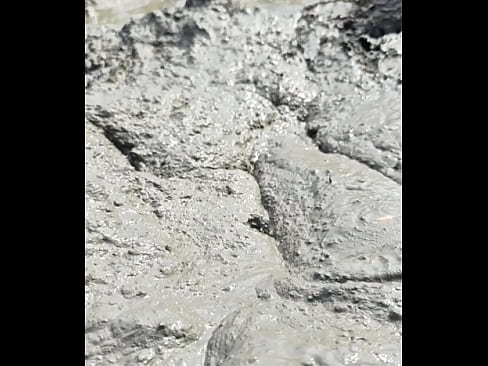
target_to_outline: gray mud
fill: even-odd
[[[328,313],[317,307],[308,308],[293,302],[282,300],[250,305],[228,315],[214,332],[207,348],[205,366],[226,365],[224,366],[253,364],[258,365],[326,365],[335,366],[351,364],[370,365],[397,365],[400,358],[399,344],[401,344],[401,336],[393,325],[386,325],[370,319],[364,319],[360,322],[344,314]]]
[[[86,365],[344,365],[348,364],[401,365],[402,273],[401,210],[401,1],[328,1],[302,7],[289,1],[285,12],[264,4],[251,8],[254,2],[189,1],[187,6],[165,1],[86,1],[87,19],[85,42],[86,228]],[[150,11],[131,20],[129,16]]]
[[[341,281],[358,279],[373,281],[401,272],[401,204],[400,186],[396,183],[364,165],[342,155],[334,154],[323,154],[316,150],[287,136],[275,141],[267,153],[263,153],[256,164],[255,175],[260,186],[264,204],[270,215],[270,230],[279,243],[279,248],[287,262],[303,276],[313,269],[313,277],[329,280],[335,279]]]

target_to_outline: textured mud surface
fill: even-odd
[[[85,47],[86,201],[86,365],[366,365],[401,365],[402,273],[401,211],[401,1],[327,1],[289,11],[242,7],[227,1],[191,1],[178,7],[157,10],[121,25],[87,24]],[[87,13],[101,8],[101,2],[86,2]]]
[[[271,147],[269,152],[261,155],[256,165],[255,174],[260,185],[264,203],[271,217],[271,233],[280,243],[279,248],[287,262],[302,275],[314,270],[313,277],[329,280],[333,279],[341,281],[356,279],[374,281],[401,272],[401,226],[400,187],[393,181],[359,163],[341,155],[333,154],[323,154],[298,142],[296,138],[281,138]]]

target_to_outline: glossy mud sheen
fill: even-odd
[[[401,365],[402,273],[401,211],[401,1],[328,1],[303,7],[295,5],[282,12],[264,5],[252,8],[224,1],[191,1],[155,11],[156,7],[174,5],[167,2],[105,1],[85,2],[93,24],[86,24],[85,55],[86,203],[86,365],[95,365],[379,365]],[[104,6],[126,15],[100,20]],[[140,5],[134,13],[152,12],[130,20],[124,17]]]

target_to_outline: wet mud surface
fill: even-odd
[[[86,25],[85,50],[86,212],[85,278],[86,336],[86,365],[401,365],[402,299],[401,182],[402,169],[401,142],[401,1],[326,1],[275,12],[269,7],[209,0],[178,4],[147,2],[149,14],[119,23],[98,21]],[[112,2],[87,2],[87,13],[103,14],[102,9],[123,7]]]

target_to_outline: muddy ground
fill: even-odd
[[[280,10],[275,6],[219,0],[190,0],[186,2],[143,1],[88,0],[85,50],[86,212],[86,352],[86,365],[223,365],[401,365],[402,303],[401,180],[402,175],[401,134],[401,0],[327,1],[305,6],[290,5]],[[125,16],[100,16],[126,5]],[[139,15],[130,21],[128,6]]]

